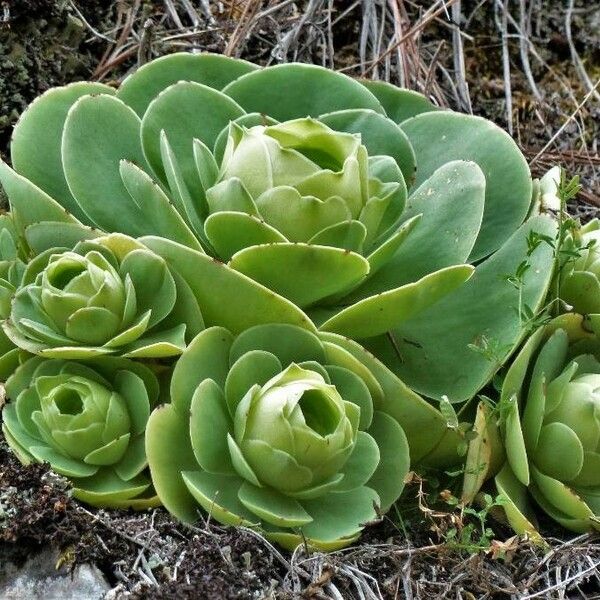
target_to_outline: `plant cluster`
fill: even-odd
[[[508,499],[499,503],[516,531],[536,531],[524,502],[528,491],[548,514],[575,530],[593,527],[599,512],[600,411],[596,410],[600,352],[595,345],[600,326],[600,260],[595,245],[597,224],[582,228],[564,216],[564,199],[574,192],[555,169],[540,181],[532,180],[526,161],[513,140],[489,120],[439,109],[419,94],[381,82],[359,81],[314,65],[290,64],[261,68],[247,62],[211,54],[173,54],[142,66],[117,88],[85,81],[49,90],[30,105],[14,129],[10,165],[0,163],[0,180],[11,206],[0,222],[0,373],[10,399],[3,411],[3,432],[22,462],[43,461],[72,480],[74,496],[95,506],[144,508],[161,504],[180,520],[192,522],[204,512],[222,523],[258,527],[268,538],[290,549],[303,542],[326,551],[344,547],[398,500],[410,470],[465,467],[464,502],[470,502],[489,478]],[[493,399],[476,407],[472,401],[484,392]]]

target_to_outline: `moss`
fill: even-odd
[[[91,34],[80,19],[75,15],[66,0],[21,0],[17,2],[2,3],[6,10],[0,13],[0,153],[7,148],[11,130],[19,115],[36,96],[54,86],[88,77],[97,60],[98,45],[87,41]],[[94,21],[108,12],[100,2],[88,2],[86,7]]]

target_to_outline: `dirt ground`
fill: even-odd
[[[447,543],[443,535],[453,518],[429,519],[422,514],[413,524],[407,512],[404,529],[393,515],[368,529],[360,543],[348,549],[328,555],[307,552],[301,547],[293,554],[280,552],[252,530],[235,530],[200,521],[194,528],[174,522],[161,508],[148,513],[90,510],[69,497],[67,483],[40,465],[24,468],[0,441],[0,560],[21,561],[49,544],[62,550],[59,562],[72,566],[90,562],[99,567],[113,587],[113,598],[170,600],[197,599],[348,599],[444,598],[559,597],[545,594],[548,589],[571,589],[570,598],[596,598],[599,588],[597,566],[600,562],[600,545],[596,537],[586,535],[571,539],[547,538],[550,545],[546,551],[510,537],[508,531],[498,525],[498,540],[480,551]],[[419,487],[409,486],[407,495],[415,495]]]
[[[221,1],[144,0],[4,0],[0,2],[0,153],[8,154],[11,129],[22,110],[35,96],[52,86],[89,77],[117,85],[132,68],[158,55],[183,50],[221,52],[266,64],[295,60],[324,64],[355,76],[382,78],[423,92],[439,105],[487,116],[510,131],[525,153],[536,176],[557,162],[582,177],[583,190],[570,209],[584,220],[596,215],[600,205],[600,157],[598,153],[600,121],[600,5],[594,2],[553,0],[435,2],[400,0]],[[513,538],[501,524],[494,524],[491,535],[478,533],[477,518],[461,517],[440,501],[439,492],[457,481],[427,481],[423,490],[418,480],[407,486],[406,501],[421,497],[420,509],[400,507],[377,525],[369,527],[359,544],[332,555],[310,554],[301,547],[292,555],[277,550],[253,531],[224,528],[202,521],[192,528],[175,522],[162,510],[140,514],[88,509],[70,498],[66,483],[41,466],[21,467],[0,440],[0,560],[21,561],[44,546],[53,545],[61,550],[61,560],[72,566],[88,562],[96,564],[115,588],[113,598],[304,598],[313,599],[446,598],[600,598],[600,539],[595,536],[569,536],[545,523],[549,548],[536,548]]]

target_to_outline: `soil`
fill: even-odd
[[[271,586],[271,580],[278,575],[278,568],[266,547],[261,548],[254,534],[212,526],[187,528],[173,521],[164,510],[145,513],[89,510],[70,498],[66,481],[48,471],[44,465],[22,466],[1,442],[0,450],[0,561],[20,562],[48,545],[61,549],[61,562],[74,565],[91,562],[101,569],[111,584],[133,593],[134,598],[156,598],[156,585],[160,585],[160,598],[205,598],[210,599],[258,597]]]
[[[483,551],[449,542],[448,530],[463,527],[456,515],[444,512],[400,510],[402,521],[392,516],[368,528],[359,545],[328,555],[305,552],[301,546],[293,555],[278,551],[254,531],[224,527],[201,521],[194,527],[177,523],[162,509],[141,513],[90,509],[71,499],[65,480],[48,471],[44,465],[22,466],[0,440],[0,566],[5,561],[19,564],[49,545],[60,550],[59,563],[72,567],[90,562],[99,568],[112,586],[111,599],[160,600],[203,599],[212,600],[364,598],[442,598],[449,594],[462,598],[523,596],[527,593],[543,595],[545,588],[562,585],[564,577],[587,570],[577,581],[574,598],[587,598],[600,590],[597,570],[590,571],[589,564],[600,563],[600,544],[597,536],[583,536],[570,540],[549,537],[549,552],[511,537],[502,525],[497,525],[497,538]],[[408,486],[409,497],[420,492],[420,484]],[[357,595],[357,587],[372,595]],[[548,523],[547,533],[557,530]]]

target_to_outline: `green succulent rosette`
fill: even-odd
[[[56,248],[45,251],[29,263],[12,301],[10,313],[3,324],[5,334],[17,346],[34,354],[54,358],[82,359],[105,354],[116,354],[132,357],[166,357],[180,354],[185,346],[186,335],[190,338],[203,327],[202,314],[185,281],[170,269],[165,260],[135,240],[119,234],[78,242],[72,250]]]
[[[479,471],[489,475],[495,475],[494,481],[498,490],[505,498],[503,507],[510,524],[517,533],[527,533],[538,539],[535,516],[529,501],[530,495],[546,514],[566,528],[578,532],[600,529],[600,340],[586,329],[583,316],[569,313],[559,317],[536,331],[527,341],[506,372],[501,393],[501,416],[499,427],[501,446],[493,441],[492,461],[478,463],[467,461],[466,473]]]
[[[9,213],[0,215],[0,318],[6,319],[10,313],[11,302],[16,290],[20,286],[26,265],[27,257],[27,252],[22,241],[19,237],[14,222],[13,216]],[[21,362],[27,358],[28,353],[16,347],[10,339],[5,335],[4,331],[0,331],[0,381],[5,381]]]
[[[559,275],[559,295],[562,300],[573,307],[574,312],[584,315],[589,315],[588,320],[596,331],[600,332],[600,273],[600,222],[595,218],[568,237],[565,250],[570,253]]]
[[[132,507],[141,509],[159,505],[147,469],[144,442],[145,429],[151,409],[156,405],[159,394],[159,384],[153,372],[144,365],[119,357],[101,357],[94,360],[80,362],[32,357],[17,369],[4,385],[10,401],[2,410],[3,432],[8,444],[23,463],[47,462],[53,470],[69,479],[72,484],[74,497],[94,506],[118,508]]]
[[[0,317],[5,318],[9,314],[11,300],[17,288],[20,284],[24,273],[27,260],[27,253],[18,235],[11,212],[0,215]]]
[[[405,434],[397,421],[381,409],[388,404],[401,403],[400,397],[386,397],[380,381],[381,376],[335,342],[336,336],[321,339],[308,331],[289,325],[262,325],[247,330],[236,337],[221,327],[208,328],[197,336],[178,361],[171,382],[171,403],[160,406],[152,413],[147,426],[146,447],[153,483],[164,506],[177,518],[189,522],[197,520],[201,508],[220,523],[260,527],[267,537],[287,548],[293,548],[305,539],[310,545],[327,551],[342,547],[357,539],[364,525],[391,507],[402,491],[409,468],[409,451]]]
[[[501,129],[482,118],[437,109],[426,97],[382,82],[358,81],[316,65],[288,64],[263,68],[225,56],[178,53],[152,61],[131,74],[117,90],[101,84],[81,82],[46,92],[27,109],[16,126],[11,147],[12,168],[0,163],[0,180],[16,213],[27,223],[28,235],[40,247],[38,221],[61,222],[54,228],[65,236],[86,226],[143,238],[153,236],[150,246],[181,272],[192,288],[197,277],[206,278],[209,257],[222,262],[229,279],[237,275],[235,292],[217,300],[223,312],[235,297],[261,296],[261,311],[268,312],[265,289],[276,293],[277,321],[307,327],[306,313],[323,330],[361,340],[411,387],[428,398],[461,402],[474,396],[491,378],[496,366],[470,349],[481,337],[497,340],[504,361],[526,333],[516,310],[520,293],[502,276],[513,273],[524,260],[531,263],[520,298],[534,313],[541,307],[552,275],[553,251],[543,244],[529,257],[529,235],[555,236],[555,223],[538,211],[540,184],[534,189],[527,162],[512,139]],[[238,332],[244,330],[232,315],[222,320],[216,307],[206,321]],[[31,214],[31,197],[40,216]]]

